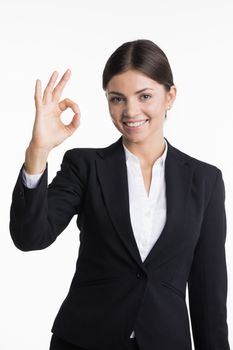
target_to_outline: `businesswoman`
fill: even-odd
[[[75,273],[68,292],[53,323],[50,350],[69,350],[73,349],[114,350],[129,349],[152,350],[191,350],[191,329],[196,350],[229,350],[226,302],[227,298],[227,272],[225,254],[226,224],[225,201],[225,189],[221,170],[216,166],[197,159],[176,148],[164,137],[163,126],[169,109],[173,106],[176,96],[176,90],[170,65],[164,52],[151,40],[136,40],[123,44],[112,53],[105,66],[103,74],[103,88],[105,92],[112,121],[121,134],[120,138],[105,148],[74,148],[65,152],[60,169],[51,183],[47,185],[48,173],[47,157],[50,151],[78,129],[81,115],[78,105],[68,98],[58,102],[71,73],[68,69],[56,85],[58,72],[52,74],[42,96],[40,79],[36,81],[35,94],[36,115],[31,140],[25,154],[25,161],[20,170],[13,193],[10,216],[10,233],[16,247],[24,251],[43,249],[52,244],[69,223],[73,216],[77,215],[80,243]],[[71,123],[65,126],[60,118],[62,112],[70,107],[74,114]],[[186,285],[188,285],[191,323],[190,328],[186,300]]]

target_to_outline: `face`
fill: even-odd
[[[176,89],[173,85],[168,93],[164,86],[151,79],[139,71],[135,70],[129,70],[125,72],[114,76],[109,82],[106,89],[106,94],[110,115],[113,123],[123,136],[123,139],[129,142],[134,142],[138,143],[145,142],[152,140],[156,137],[160,137],[163,133],[163,125],[167,108],[174,102],[176,94]]]

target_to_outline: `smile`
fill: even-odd
[[[129,123],[123,122],[123,124],[127,127],[125,128],[132,129],[138,129],[140,128],[148,122],[148,120],[143,120],[145,121],[135,122],[127,122]]]

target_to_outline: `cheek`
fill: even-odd
[[[109,107],[109,111],[112,119],[117,120],[119,119],[119,115],[120,115],[119,111],[115,108],[113,107]]]
[[[119,117],[118,119],[117,116],[115,112],[111,111],[110,112],[110,117],[113,123],[115,124],[119,123],[118,122]]]
[[[164,107],[162,103],[154,103],[149,105],[148,105],[145,112],[152,117],[155,116],[159,116],[162,112],[163,114],[164,108]]]
[[[113,106],[109,105],[108,104],[109,111],[111,115],[114,115],[115,114],[115,110]]]

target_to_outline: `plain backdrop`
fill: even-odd
[[[124,42],[139,39],[151,39],[163,49],[170,62],[178,92],[176,100],[165,124],[164,134],[172,145],[192,156],[217,166],[222,170],[226,193],[227,231],[226,249],[228,270],[228,321],[230,342],[233,346],[233,324],[232,277],[233,273],[232,244],[233,173],[232,158],[233,134],[232,91],[233,73],[232,69],[233,55],[232,35],[233,31],[233,1],[198,0],[122,1],[100,0],[96,1],[52,0],[2,0],[0,4],[0,35],[1,51],[0,62],[1,162],[0,182],[1,186],[0,275],[1,279],[0,300],[0,348],[4,350],[20,349],[27,350],[45,350],[49,348],[51,326],[61,304],[67,293],[74,273],[79,244],[79,233],[75,224],[76,216],[52,245],[43,250],[24,252],[15,247],[9,233],[9,215],[12,192],[30,140],[35,115],[34,92],[36,79],[41,79],[43,90],[53,70],[59,70],[58,81],[67,68],[71,68],[71,76],[61,98],[69,97],[78,103],[82,114],[80,127],[72,136],[50,153],[48,161],[49,183],[59,170],[64,151],[74,147],[104,147],[116,141],[121,136],[110,119],[106,98],[102,89],[102,72],[109,55]],[[73,112],[69,109],[61,115],[64,122],[70,122]],[[186,298],[188,306],[188,289]]]

